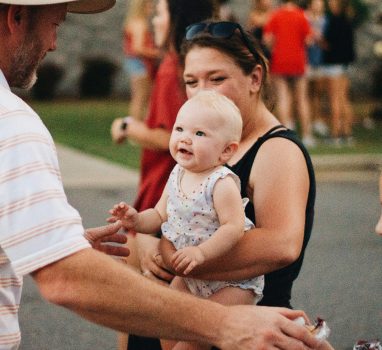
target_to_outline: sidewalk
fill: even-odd
[[[129,169],[98,157],[94,157],[89,155],[65,146],[57,144],[57,149],[61,172],[65,188],[119,188],[128,186],[137,187],[139,179],[139,174],[137,170]],[[318,181],[376,181],[382,168],[382,155],[362,154],[355,155],[334,155],[312,156],[312,159]]]

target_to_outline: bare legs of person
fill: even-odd
[[[349,79],[344,75],[329,77],[328,81],[329,93],[329,97],[331,113],[332,123],[331,134],[334,140],[337,140],[341,137],[350,138],[352,134],[353,112],[349,97]]]
[[[312,135],[310,113],[310,108],[308,100],[307,85],[307,80],[304,76],[300,77],[294,77],[274,76],[273,79],[274,86],[277,94],[277,114],[280,122],[288,128],[295,129],[294,121],[292,118],[292,104],[295,100],[300,123],[302,139],[306,146],[312,147],[316,144]]]
[[[322,106],[322,97],[324,96],[326,84],[326,80],[322,77],[313,77],[310,81],[310,101],[312,121],[312,128],[314,132],[318,135],[323,137],[327,137],[329,133],[328,127],[323,117]]]
[[[208,299],[224,305],[253,305],[255,297],[252,290],[246,290],[235,287],[226,287],[221,289],[209,297]],[[211,349],[211,345],[205,344],[186,342],[180,342],[169,340],[161,340],[161,344],[162,350],[207,350]],[[187,293],[191,293],[184,281],[182,277],[175,277],[171,283],[169,287]]]
[[[129,111],[131,116],[132,116],[138,120],[142,120],[146,117],[147,103],[149,99],[151,91],[151,81],[149,77],[145,74],[143,75],[139,75],[131,77],[130,84],[131,95],[130,106]]]

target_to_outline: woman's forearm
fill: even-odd
[[[168,130],[161,128],[149,128],[143,122],[134,120],[128,125],[126,137],[137,143],[142,147],[148,149],[157,150],[161,150],[166,151],[169,147],[170,133]]]
[[[195,268],[191,273],[193,277],[202,279],[223,280],[238,280],[251,278],[265,274],[282,268],[290,264],[298,258],[301,250],[301,245],[298,239],[286,239],[291,235],[278,235],[270,230],[255,228],[245,233],[237,245],[225,255],[216,259],[209,261],[202,265]],[[299,233],[294,236],[299,237]]]

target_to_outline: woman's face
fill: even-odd
[[[186,85],[186,90],[188,98],[193,97],[200,89],[211,89],[215,90],[231,99],[237,106],[241,112],[244,118],[247,110],[248,112],[253,101],[251,98],[251,93],[253,94],[255,88],[252,82],[252,75],[245,75],[241,69],[231,57],[213,48],[206,48],[194,47],[188,53],[185,58],[184,81]]]
[[[157,47],[163,47],[167,40],[169,34],[170,22],[170,17],[167,0],[158,0],[156,7],[156,11],[155,15],[152,20],[154,33],[154,40]]]

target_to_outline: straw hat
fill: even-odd
[[[75,13],[96,13],[108,10],[115,5],[116,0],[0,0],[0,3],[6,4],[19,5],[46,5],[62,3],[68,3],[68,11]]]

